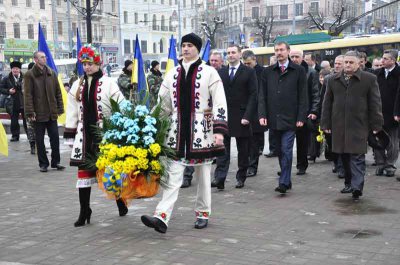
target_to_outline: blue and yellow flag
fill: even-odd
[[[44,52],[47,58],[47,64],[58,76],[58,80],[60,87],[63,101],[64,109],[65,110],[66,110],[67,102],[67,94],[62,82],[60,73],[59,75],[58,71],[53,59],[52,55],[49,49],[44,35],[41,26],[39,22],[38,41],[38,51],[40,51]],[[60,115],[58,119],[58,123],[61,124],[65,124],[66,122],[66,115],[64,111],[64,114]]]
[[[8,145],[6,133],[4,128],[0,120],[0,154],[3,154],[4,156],[8,156]]]
[[[211,44],[209,38],[206,43],[205,47],[203,51],[202,57],[201,57],[203,62],[208,62],[211,49]]]
[[[139,94],[141,99],[144,97],[145,93],[148,89],[148,86],[145,74],[143,60],[141,51],[139,43],[138,35],[136,35],[136,39],[134,57],[131,83],[133,84],[137,84],[137,90]]]
[[[77,45],[76,43],[77,49],[76,55],[77,61],[77,70],[78,76],[80,76],[84,75],[83,65],[82,64],[78,59],[78,56],[80,49],[81,51],[82,45],[79,33],[79,29],[78,28],[76,29],[77,33]]]
[[[173,38],[173,35],[171,35],[170,43],[169,48],[168,58],[166,67],[165,74],[171,69],[178,65],[178,61],[176,51],[176,39]]]

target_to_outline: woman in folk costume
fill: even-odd
[[[104,76],[101,70],[101,61],[100,54],[89,44],[81,48],[78,57],[79,61],[83,63],[84,72],[84,76],[74,82],[73,86],[68,93],[67,110],[66,126],[64,134],[67,144],[73,145],[70,163],[70,166],[78,166],[78,173],[77,188],[79,189],[80,211],[78,220],[74,223],[75,227],[82,226],[87,222],[89,224],[92,211],[90,207],[90,200],[91,186],[96,183],[96,168],[90,168],[87,164],[89,158],[94,156],[98,150],[98,145],[101,140],[96,135],[94,126],[102,127],[102,117],[111,115],[110,102],[110,97],[118,102],[123,100],[124,96],[120,91],[118,86],[111,78]],[[128,210],[123,200],[119,199],[117,202],[120,217],[126,215]]]
[[[194,228],[201,229],[207,226],[211,210],[211,166],[213,158],[224,153],[223,135],[228,133],[227,116],[227,107],[223,85],[218,73],[213,67],[207,65],[198,57],[202,44],[201,38],[194,34],[194,32],[184,36],[181,41],[183,57],[178,66],[168,72],[160,88],[159,99],[162,105],[162,114],[170,117],[171,125],[164,143],[175,151],[176,157],[168,159],[169,165],[166,169],[169,176],[167,187],[163,192],[162,200],[158,204],[153,217],[145,215],[141,217],[143,223],[161,233],[166,233],[168,223],[182,183],[183,175],[186,166],[194,166],[198,181],[197,197],[195,209],[197,219]]]

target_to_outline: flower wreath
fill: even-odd
[[[81,49],[79,52],[78,57],[78,58],[81,63],[85,62],[89,62],[94,63],[99,65],[102,63],[101,60],[100,54],[98,52],[95,47],[94,47],[90,44],[85,44]]]

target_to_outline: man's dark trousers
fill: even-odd
[[[35,122],[35,131],[37,150],[38,157],[39,163],[39,167],[49,167],[49,161],[46,154],[45,143],[44,141],[46,128],[50,140],[51,150],[52,150],[51,155],[51,166],[55,166],[60,163],[59,139],[58,127],[57,120],[50,120],[46,122]]]
[[[247,170],[249,166],[249,144],[250,142],[249,137],[236,137],[236,142],[238,153],[238,170],[235,178],[239,181],[245,182],[246,178]],[[230,151],[231,137],[226,135],[224,137],[225,155],[217,157],[217,165],[215,171],[214,177],[217,183],[224,183],[226,179],[228,173],[230,162]]]
[[[304,126],[296,130],[296,138],[297,158],[297,164],[296,166],[298,170],[303,170],[305,171],[308,167],[308,161],[307,157],[308,153],[308,148],[310,137],[310,133],[305,123]]]
[[[350,183],[353,190],[358,190],[362,191],[363,190],[364,182],[364,178],[366,169],[365,158],[365,154],[351,154],[343,153],[345,154],[340,154],[340,155],[343,165],[345,173],[345,185],[350,185]]]
[[[274,130],[274,135],[276,139],[276,149],[278,156],[279,162],[281,169],[281,174],[279,180],[279,184],[283,184],[289,187],[291,183],[291,174],[293,155],[293,149],[294,141],[296,134],[296,132],[292,130],[288,130],[284,131],[280,130]]]
[[[26,133],[28,133],[26,120],[24,116],[24,112],[23,109],[15,108],[14,108],[12,113],[11,116],[11,124],[10,128],[11,132],[13,138],[15,138],[19,139],[20,133],[19,117],[21,112],[21,114],[23,122],[23,126],[25,130]]]
[[[276,138],[275,138],[273,130],[269,130],[268,135],[269,148],[269,152],[272,154],[276,154],[277,153],[276,150]]]
[[[249,153],[250,157],[249,164],[249,170],[253,170],[256,174],[258,170],[258,168],[259,156],[262,154],[264,146],[264,132],[259,132],[257,133],[253,132],[253,134],[250,138],[250,149]]]

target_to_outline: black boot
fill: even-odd
[[[30,153],[34,155],[35,153],[36,155],[36,151],[35,142],[31,142],[30,145]]]
[[[128,213],[128,209],[124,201],[121,198],[117,200],[116,201],[118,208],[119,212],[119,216],[124,216]]]
[[[76,227],[84,226],[87,220],[87,224],[90,224],[90,220],[92,212],[89,205],[90,201],[90,197],[91,189],[90,187],[88,188],[79,188],[79,198],[81,207],[80,209],[80,213],[78,219],[74,224],[75,228]]]

